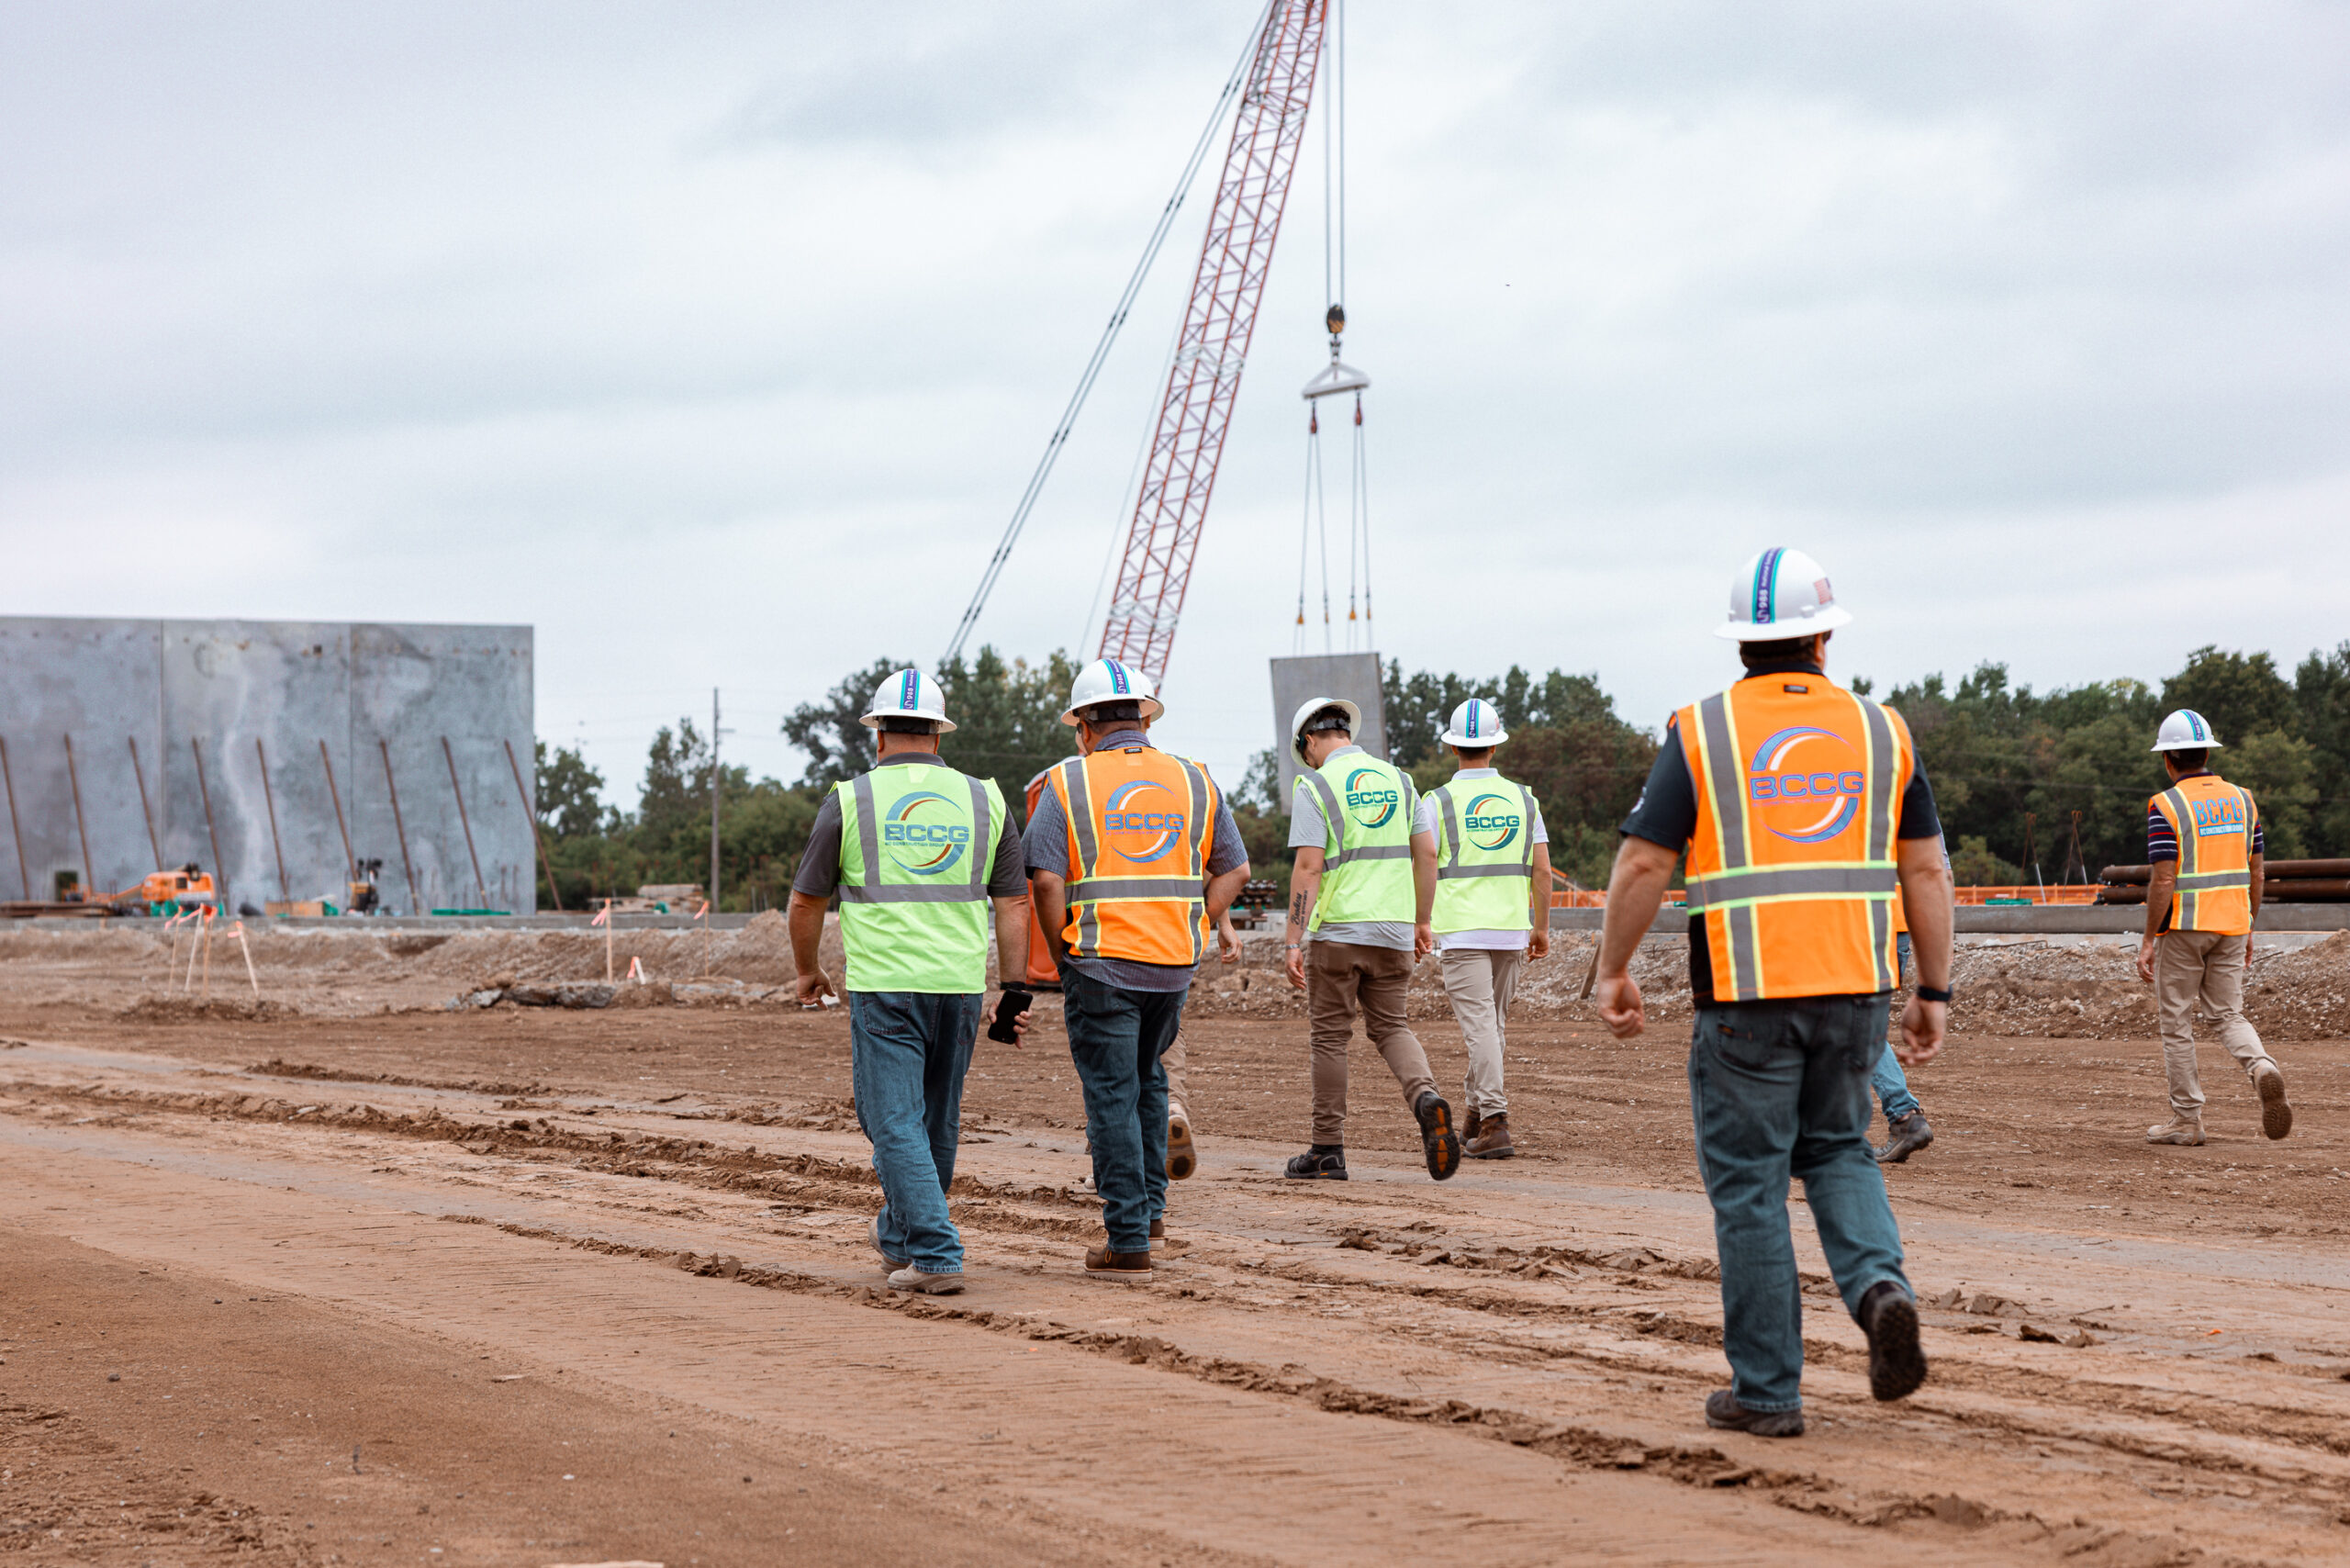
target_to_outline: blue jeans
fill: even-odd
[[[1187,991],[1144,991],[1117,987],[1069,969],[1063,972],[1065,1017],[1071,1055],[1083,1091],[1095,1185],[1102,1202],[1109,1248],[1117,1252],[1148,1252],[1150,1224],[1164,1212],[1166,1189],[1167,1086],[1160,1057],[1176,1036]]]
[[[1908,1089],[1904,1070],[1889,1045],[1878,1058],[1871,1076],[1871,1084],[1889,1125],[1919,1111],[1919,1103]],[[1908,980],[1911,965],[1911,945],[1909,934],[1904,932],[1897,935],[1898,969],[1904,980]]]
[[[981,994],[849,991],[854,1099],[859,1125],[873,1146],[872,1163],[881,1181],[885,1202],[878,1226],[881,1246],[924,1273],[958,1272],[964,1264],[960,1237],[949,1217],[946,1193],[953,1176],[959,1134],[959,1103],[982,1012]]]
[[[1903,1068],[1887,1042],[1877,1058],[1871,1074],[1870,1082],[1888,1124],[1898,1121],[1919,1110],[1919,1103],[1908,1088]]]
[[[1724,1313],[1724,1348],[1733,1372],[1733,1394],[1742,1407],[1768,1412],[1799,1409],[1803,1353],[1799,1280],[1786,1208],[1790,1177],[1800,1178],[1830,1268],[1848,1310],[1855,1310],[1868,1288],[1889,1279],[1908,1289],[1897,1227],[1868,1143],[1870,1065],[1884,1049],[1889,1002],[1881,995],[1810,998],[1702,1007],[1696,1014],[1688,1070],[1699,1164],[1715,1215]]]

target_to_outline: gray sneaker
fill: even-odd
[[[916,1294],[961,1294],[965,1286],[962,1271],[929,1272],[909,1266],[890,1273],[888,1283],[894,1290]]]
[[[1888,1140],[1884,1146],[1871,1151],[1879,1163],[1904,1163],[1910,1154],[1924,1149],[1933,1141],[1934,1134],[1921,1109],[1888,1124]]]

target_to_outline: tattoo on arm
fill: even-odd
[[[1293,922],[1302,923],[1305,917],[1306,902],[1304,893],[1301,890],[1293,893],[1291,917]]]

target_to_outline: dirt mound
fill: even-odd
[[[273,1022],[300,1017],[300,1010],[290,1004],[268,999],[198,998],[181,996],[149,996],[120,1011],[117,1015],[124,1020],[146,1023],[180,1023],[222,1020],[254,1022]]]
[[[1953,1032],[2096,1039],[2155,1037],[2157,1023],[2154,991],[2137,977],[2135,943],[2073,943],[2030,940],[1997,946],[1964,946],[1954,955]],[[2350,1034],[2350,933],[2337,933],[2320,944],[2290,949],[2256,945],[2244,1005],[2247,1015],[2263,1035],[2279,1039],[2338,1038]],[[1281,972],[1282,947],[1278,937],[1247,938],[1242,963],[1229,969],[1211,960],[1194,986],[1190,1011],[1209,1014],[1304,1018],[1304,999]],[[1512,1015],[1598,1023],[1595,1002],[1580,996],[1596,935],[1560,933],[1549,956],[1523,971]],[[1632,964],[1651,1027],[1686,1022],[1693,1013],[1684,941],[1645,942]],[[1431,956],[1415,968],[1406,1013],[1416,1020],[1450,1017],[1438,959]]]

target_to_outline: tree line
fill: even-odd
[[[2103,864],[2143,860],[2145,799],[2165,783],[2160,762],[2148,749],[2162,714],[2180,706],[2199,710],[2228,745],[2214,762],[2260,801],[2273,858],[2350,854],[2350,641],[2330,653],[2311,653],[2288,679],[2269,655],[2200,648],[2159,686],[2127,678],[2039,692],[2011,684],[2007,666],[1986,662],[1954,683],[1934,674],[1883,694],[1907,718],[1934,790],[1960,883],[2093,881]],[[1426,790],[1449,778],[1454,763],[1438,738],[1459,702],[1480,696],[1499,707],[1512,736],[1497,760],[1540,797],[1554,867],[1583,887],[1604,887],[1622,822],[1655,759],[1662,734],[1627,722],[1594,677],[1552,670],[1539,678],[1516,666],[1495,678],[1404,671],[1391,661],[1382,681],[1391,756]],[[711,745],[689,717],[653,736],[634,812],[604,804],[605,778],[574,749],[537,747],[537,809],[565,908],[657,882],[701,882],[709,876]],[[873,766],[873,733],[858,722],[874,689],[906,661],[883,657],[847,674],[821,699],[787,715],[781,732],[810,761],[791,784],[723,766],[718,777],[722,906],[735,912],[781,904],[827,789]],[[1028,780],[1075,748],[1058,717],[1078,663],[1061,651],[1033,663],[985,648],[934,671],[957,730],[941,738],[943,761],[995,782],[1024,822]],[[1274,800],[1275,754],[1267,748],[1227,790],[1256,874],[1287,883],[1287,802]],[[539,902],[552,904],[543,871]]]

